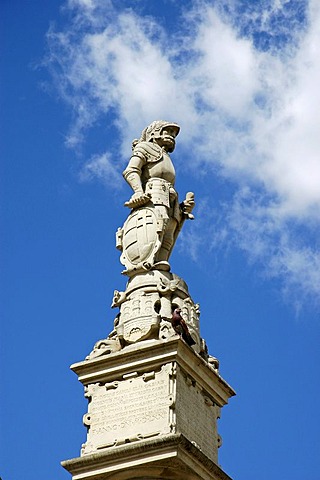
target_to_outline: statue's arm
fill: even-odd
[[[125,206],[132,208],[136,208],[144,205],[150,201],[150,197],[144,193],[141,180],[142,169],[146,162],[142,155],[133,155],[131,158],[129,163],[123,173],[123,176],[134,192],[129,201],[125,202]]]

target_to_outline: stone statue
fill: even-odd
[[[128,165],[123,173],[125,179],[131,187],[134,193],[124,205],[132,209],[122,229],[118,229],[117,236],[117,248],[122,251],[121,262],[126,268],[123,273],[129,276],[153,269],[169,271],[170,267],[168,260],[177,237],[185,218],[193,219],[192,210],[194,206],[194,194],[189,192],[183,202],[179,204],[178,195],[174,187],[175,181],[175,170],[169,155],[175,149],[175,139],[179,132],[180,128],[177,124],[164,121],[155,121],[144,129],[139,140],[134,140],[132,146],[133,152]]]
[[[189,294],[187,286],[183,279],[170,271],[169,258],[175,242],[185,219],[193,219],[192,210],[194,206],[194,193],[188,192],[183,202],[179,203],[175,185],[175,170],[169,154],[174,151],[176,138],[179,133],[180,128],[177,124],[160,120],[152,123],[144,129],[139,140],[134,140],[132,144],[132,156],[122,175],[133,190],[132,196],[125,204],[131,211],[122,228],[118,229],[116,236],[116,246],[121,252],[121,262],[125,267],[123,273],[129,277],[125,291],[115,290],[111,308],[120,308],[114,323],[114,329],[107,338],[97,342],[88,359],[98,356],[112,353],[137,342],[148,340],[163,341],[177,334],[177,326],[173,321],[173,312],[178,310],[180,322],[188,333],[188,345],[201,355],[207,358],[204,344],[199,331],[199,304],[194,303]]]
[[[180,204],[175,187],[175,171],[169,154],[173,152],[179,129],[177,124],[157,120],[142,131],[141,139],[133,141],[133,154],[123,174],[133,191],[132,196],[125,204],[131,210],[122,228],[118,229],[116,238],[127,281],[123,291],[115,289],[111,307],[117,310],[111,331],[107,337],[96,342],[91,352],[84,361],[71,366],[78,376],[85,389],[85,396],[88,400],[88,410],[82,418],[87,430],[87,438],[81,449],[81,456],[61,463],[77,479],[160,479],[208,479],[232,480],[218,467],[218,449],[222,442],[216,426],[220,410],[235,393],[218,373],[219,361],[209,354],[205,340],[200,337],[200,306],[192,300],[186,282],[170,270],[169,259],[174,244],[185,219],[193,219],[194,195],[190,192]],[[207,289],[210,293],[210,285],[201,285]]]

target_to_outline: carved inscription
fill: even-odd
[[[162,433],[170,432],[169,421],[169,412],[172,401],[172,395],[170,395],[170,387],[168,369],[164,367],[160,372],[148,372],[134,378],[130,378],[98,386],[93,392],[88,408],[88,412],[84,417],[84,423],[88,428],[87,443],[82,453],[87,454],[98,449],[126,442],[130,442]]]
[[[179,370],[177,386],[176,416],[177,426],[177,430],[185,435],[188,439],[196,444],[208,457],[217,463],[217,429],[216,425],[217,417],[217,408],[209,398],[203,394],[200,388],[191,378],[186,376]]]

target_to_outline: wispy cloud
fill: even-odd
[[[111,155],[107,152],[100,155],[95,155],[85,164],[80,172],[80,180],[83,181],[91,180],[94,178],[98,178],[108,186],[111,188],[113,185],[116,189],[118,185],[122,185],[122,178],[121,173],[117,165],[112,160]]]
[[[128,146],[144,126],[156,118],[169,118],[181,123],[182,127],[179,143],[186,153],[186,160],[195,167],[195,159],[188,154],[197,139],[197,163],[207,172],[213,169],[238,186],[238,190],[225,208],[228,213],[221,225],[220,237],[227,238],[264,267],[269,274],[283,278],[284,287],[320,299],[319,273],[318,213],[320,205],[320,108],[320,6],[317,0],[291,2],[286,0],[265,0],[261,2],[220,2],[198,1],[193,8],[185,11],[173,32],[167,32],[152,16],[141,16],[129,8],[122,8],[116,2],[96,0],[70,0],[66,6],[72,11],[72,21],[65,30],[58,32],[51,29],[48,35],[49,54],[48,58],[62,97],[73,109],[74,119],[67,142],[71,146],[79,144],[88,129],[103,115],[118,128],[123,158],[110,160],[109,154],[93,158],[85,168],[87,174],[101,178],[113,171],[111,167],[128,155]],[[193,246],[193,256],[197,250],[198,241]]]
[[[294,302],[295,307],[299,310],[306,300],[312,300],[313,305],[319,301],[320,283],[320,258],[319,241],[320,225],[311,227],[307,223],[294,216],[284,217],[276,200],[270,198],[267,203],[264,192],[260,194],[248,188],[244,188],[235,195],[231,208],[224,207],[226,216],[222,223],[227,225],[229,241],[243,249],[247,254],[251,262],[260,262],[264,267],[263,272],[270,277],[280,277],[283,282],[283,293]]]

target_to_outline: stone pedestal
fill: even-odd
[[[73,480],[96,480],[153,479],[190,480],[203,479],[210,480],[230,478],[218,467],[218,450],[221,440],[217,430],[217,420],[220,415],[220,410],[234,394],[233,390],[221,377],[216,370],[177,336],[162,340],[149,340],[128,346],[122,350],[111,354],[75,364],[71,367],[85,387],[85,395],[88,399],[88,411],[84,416],[83,421],[88,430],[86,443],[82,447],[80,457],[61,463],[72,475]]]

